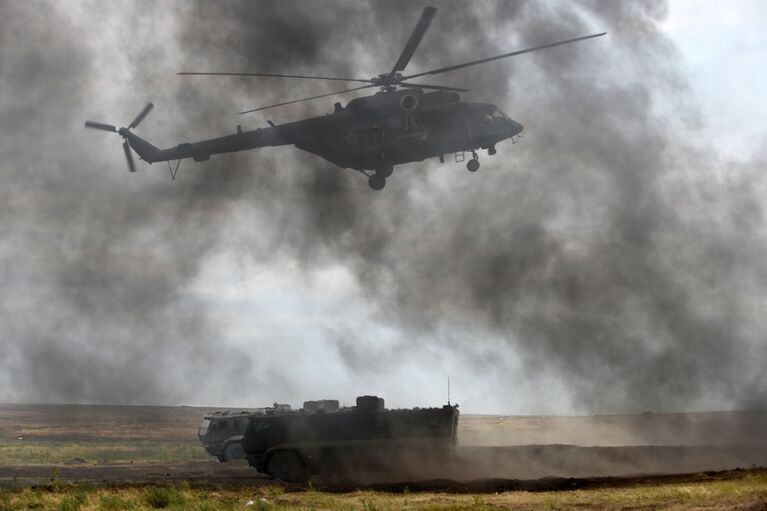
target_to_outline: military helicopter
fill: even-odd
[[[513,140],[523,131],[523,126],[509,117],[492,104],[461,101],[459,93],[469,90],[440,85],[413,83],[412,79],[444,73],[535,51],[603,36],[606,32],[582,36],[450,66],[407,75],[403,73],[425,34],[436,12],[435,7],[425,7],[400,56],[390,71],[368,79],[336,77],[237,72],[182,72],[178,75],[259,77],[353,82],[365,84],[351,88],[251,109],[239,114],[246,114],[295,103],[378,87],[380,91],[372,95],[352,99],[345,107],[337,101],[331,114],[277,125],[268,120],[269,127],[244,132],[238,124],[236,133],[218,138],[180,144],[173,148],[160,149],[133,133],[154,106],[150,102],[127,127],[117,128],[112,125],[90,121],[85,122],[85,127],[118,133],[124,140],[123,147],[130,172],[136,171],[131,148],[147,163],[168,162],[171,178],[175,179],[181,159],[191,158],[197,162],[208,160],[213,155],[270,146],[291,145],[320,157],[342,168],[355,170],[366,176],[370,187],[375,190],[383,189],[395,166],[436,157],[443,163],[445,155],[455,155],[456,162],[464,161],[466,152],[472,154],[465,167],[475,173],[480,167],[477,150],[485,148],[490,156],[496,154],[496,144],[507,139]],[[169,163],[178,160],[174,171]]]

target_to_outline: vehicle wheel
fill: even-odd
[[[393,172],[393,165],[386,165],[375,169],[375,173],[385,178],[387,178],[391,176]]]
[[[242,459],[246,456],[240,442],[231,442],[227,444],[224,450],[224,456],[223,454],[224,461],[233,461]]]
[[[267,472],[272,478],[282,480],[288,482],[298,482],[302,483],[308,481],[310,476],[309,471],[305,464],[298,454],[294,451],[281,451],[272,455],[267,463]]]
[[[348,479],[348,474],[346,473],[344,465],[336,454],[327,454],[323,459],[321,465],[321,476],[323,481],[328,484],[338,484]]]
[[[386,184],[386,178],[378,174],[374,174],[373,176],[369,177],[369,185],[372,189],[377,191],[383,189]]]
[[[479,169],[480,165],[479,161],[476,159],[472,159],[470,160],[469,160],[466,166],[469,172],[475,172]]]

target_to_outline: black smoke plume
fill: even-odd
[[[560,3],[524,1],[437,2],[438,14],[408,70],[428,69],[606,29],[608,37],[443,75],[439,83],[473,89],[464,99],[494,103],[526,127],[521,144],[505,144],[472,176],[458,165],[424,162],[398,167],[384,192],[372,193],[362,177],[290,148],[224,156],[185,168],[172,186],[159,178],[157,165],[135,177],[121,173],[119,138],[80,130],[84,118],[126,123],[151,96],[160,107],[141,125],[141,134],[163,146],[232,132],[237,121],[247,128],[329,112],[333,97],[238,120],[230,112],[331,90],[338,85],[311,82],[173,77],[175,71],[321,72],[366,77],[389,70],[426,2],[266,1],[135,3],[129,8],[73,3],[59,9],[15,1],[3,5],[2,29],[3,229],[0,247],[4,278],[5,365],[9,399],[48,401],[192,402],[203,385],[207,396],[238,390],[229,377],[271,357],[269,347],[220,353],[227,326],[212,319],[207,306],[184,294],[217,253],[228,250],[265,266],[285,257],[296,260],[299,274],[338,264],[351,273],[375,313],[375,322],[396,332],[386,351],[379,348],[367,322],[321,332],[338,353],[336,366],[326,368],[326,376],[377,373],[382,383],[406,361],[418,360],[426,373],[429,352],[466,359],[476,385],[494,389],[494,403],[520,401],[514,381],[549,383],[566,394],[554,402],[582,411],[763,407],[767,398],[765,335],[765,237],[761,159],[733,164],[692,142],[699,118],[676,49],[658,27],[666,14],[666,2],[605,3],[585,1]],[[250,379],[253,386],[279,381],[300,395],[312,385],[275,361]],[[520,360],[511,373],[509,353]]]

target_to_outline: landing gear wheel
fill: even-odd
[[[296,482],[303,483],[309,480],[310,474],[308,469],[298,454],[294,451],[281,451],[272,455],[268,460],[266,469],[268,474],[273,478],[289,482]]]
[[[497,152],[497,151],[494,145],[488,148],[488,155],[492,156],[496,154]]]
[[[377,191],[383,189],[386,184],[386,178],[381,175],[377,173],[369,177],[369,185],[372,189]]]
[[[391,176],[393,171],[393,165],[386,165],[375,169],[375,173],[385,178],[387,178]]]
[[[469,160],[466,166],[468,171],[471,172],[475,172],[479,169],[480,165],[479,161],[476,159],[473,159]]]
[[[243,459],[245,456],[244,450],[239,442],[231,442],[225,447],[223,456],[224,460],[228,462]]]

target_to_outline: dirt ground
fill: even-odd
[[[707,445],[767,442],[767,411],[753,411],[657,414],[647,412],[629,415],[565,416],[509,416],[461,415],[459,423],[459,444],[469,446],[511,446],[561,444],[583,446],[692,445]],[[203,415],[221,408],[189,407],[85,405],[46,405],[0,404],[0,440],[20,437],[29,439],[52,440],[74,440],[105,439],[182,441],[196,438],[196,433]]]
[[[663,480],[673,474],[710,472],[767,466],[767,412],[720,412],[714,413],[661,414],[578,417],[530,417],[460,416],[459,446],[452,461],[438,466],[420,466],[416,470],[378,479],[376,484],[418,486],[420,480],[430,491],[458,491],[461,487],[479,491],[483,488],[558,489],[594,484],[618,484],[612,478],[620,478],[621,484],[652,474]],[[128,443],[135,441],[179,442],[195,439],[200,419],[210,408],[177,407],[81,406],[51,405],[0,405],[0,447],[20,442],[29,443],[108,440]],[[243,463],[224,464],[213,461],[175,461],[149,463],[141,459],[107,462],[72,459],[64,463],[50,464],[9,463],[0,466],[0,487],[20,487],[61,482],[85,482],[97,484],[170,484],[184,481],[201,484],[244,485],[274,484]]]
[[[172,441],[194,439],[203,416],[216,408],[141,406],[81,405],[54,405],[0,404],[0,440],[18,438],[46,440],[75,441],[101,439],[146,440],[165,440]]]
[[[278,482],[255,472],[244,462],[221,463],[207,462],[140,463],[120,463],[100,465],[10,465],[0,466],[0,488],[42,487],[54,484],[90,484],[98,486],[139,486],[149,484],[172,485],[182,483],[202,487],[250,487],[278,485],[290,490],[297,491],[303,489],[304,485]],[[767,476],[767,469],[752,468],[721,471],[712,471],[683,474],[657,474],[651,475],[587,477],[547,477],[528,479],[496,477],[463,478],[429,477],[435,474],[426,474],[420,478],[394,480],[389,478],[361,482],[355,481],[328,484],[318,477],[312,478],[312,488],[319,491],[340,492],[353,491],[361,487],[376,491],[422,491],[452,493],[491,493],[505,491],[560,491],[581,489],[623,487],[638,485],[693,483],[738,479],[746,472]]]

